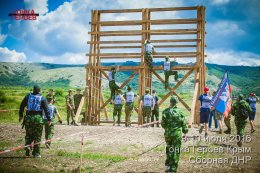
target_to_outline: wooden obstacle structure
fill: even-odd
[[[152,89],[152,75],[156,76],[164,85],[164,80],[156,71],[163,70],[163,66],[155,66],[151,72],[145,63],[144,56],[144,43],[148,38],[155,47],[154,59],[163,59],[167,56],[173,57],[178,59],[185,58],[193,58],[195,63],[188,65],[176,65],[171,70],[184,70],[188,72],[178,81],[174,87],[167,89],[169,90],[159,102],[159,106],[172,94],[178,97],[180,101],[191,114],[188,124],[199,123],[199,119],[198,112],[199,108],[198,95],[202,93],[205,85],[205,75],[206,69],[204,61],[205,55],[204,51],[205,45],[205,6],[197,6],[193,7],[154,8],[153,8],[135,9],[103,10],[92,10],[90,26],[91,26],[89,46],[88,61],[86,68],[87,87],[86,92],[85,107],[86,123],[90,125],[97,125],[101,123],[112,123],[112,121],[101,121],[101,110],[107,116],[107,112],[106,107],[111,100],[105,100],[101,86],[102,78],[108,79],[107,71],[111,70],[111,66],[101,66],[101,60],[127,60],[138,59],[140,62],[139,66],[123,66],[119,67],[119,71],[132,71],[132,74],[120,86],[121,89],[126,86],[133,77],[138,74],[138,92],[140,96],[144,95],[145,87]],[[194,74],[194,92],[192,105],[188,105],[175,91],[191,74]],[[169,19],[153,19],[159,13],[166,13],[186,12],[194,14],[193,18]],[[130,15],[137,14],[129,20],[116,20],[112,21],[102,20],[103,15],[117,15],[119,14]],[[182,37],[182,39],[153,39],[157,36],[167,36]],[[142,115],[135,107],[135,111],[138,112],[138,124],[142,124]],[[180,51],[176,52],[170,51],[159,51],[169,49],[178,50],[194,50],[192,51]],[[185,36],[192,36],[195,38],[189,39],[185,38]],[[169,29],[173,26],[178,26],[177,28]],[[133,31],[128,29],[135,26]],[[135,38],[129,40],[121,38]],[[113,51],[107,54],[108,49]],[[139,16],[138,20],[133,18]],[[128,26],[127,30],[123,27]],[[121,27],[124,29],[118,30]],[[166,27],[168,29],[162,29]],[[109,40],[106,38],[112,38]]]

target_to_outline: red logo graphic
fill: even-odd
[[[37,18],[38,15],[39,17],[39,13],[35,13],[33,9],[32,10],[28,10],[20,9],[21,10],[16,10],[9,14],[10,17],[15,20],[36,20]]]

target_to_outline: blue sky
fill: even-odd
[[[260,7],[260,0],[162,0],[72,0],[68,1],[64,0],[0,0],[0,62],[46,62],[51,63],[82,64],[87,63],[87,57],[84,55],[89,51],[87,43],[89,39],[88,33],[89,29],[90,13],[92,9],[112,9],[141,8],[166,7],[187,6],[206,5],[206,18],[207,22],[206,27],[207,32],[206,39],[207,49],[206,47],[207,62],[212,63],[231,65],[260,65],[260,46],[259,42],[260,38],[260,15],[259,11]],[[8,15],[12,11],[18,9],[33,9],[40,15],[37,21],[16,21],[11,19]],[[105,20],[120,20],[127,18],[117,14],[104,17]],[[160,19],[166,17],[173,18],[182,16],[177,14],[167,14],[159,16]]]

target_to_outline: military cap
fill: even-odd
[[[145,42],[146,43],[150,43],[150,40],[147,39]]]
[[[156,90],[152,90],[152,93],[156,93]]]
[[[69,89],[68,92],[73,92],[74,90],[73,89]]]
[[[170,101],[170,103],[175,104],[179,103],[178,102],[178,100],[175,96],[171,96]]]
[[[113,67],[112,66],[111,71],[115,70],[115,67]]]
[[[53,89],[49,89],[50,93],[51,92],[55,91]]]
[[[169,58],[171,57],[167,56],[166,55],[165,60],[169,60]]]
[[[81,89],[77,89],[77,91],[81,91]]]
[[[145,92],[148,92],[149,94],[150,90],[149,88],[145,88]]]

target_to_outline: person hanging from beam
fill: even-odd
[[[115,96],[113,97],[113,101],[112,101],[114,104],[113,119],[113,126],[115,126],[116,120],[116,115],[117,117],[117,122],[118,126],[120,126],[121,118],[121,114],[123,105],[125,102],[125,100],[122,94],[121,89],[117,89],[116,92]]]
[[[172,71],[171,69],[176,62],[176,58],[174,58],[174,61],[170,61],[170,57],[168,56],[165,58],[164,67],[165,83],[165,89],[166,91],[169,86],[169,77],[172,75],[176,76],[175,77],[175,81],[179,80],[178,79],[178,72],[176,71]]]
[[[148,66],[151,72],[152,68],[153,70],[153,64],[152,66],[153,60],[153,54],[155,53],[154,48],[154,47],[150,42],[150,40],[146,40],[144,44],[145,50],[145,62]]]
[[[119,66],[117,66],[117,69],[114,67],[111,68],[111,71],[108,72],[109,82],[109,87],[111,91],[110,99],[111,98],[112,100],[115,95],[115,91],[120,88],[119,87],[116,83],[115,80],[115,75],[118,70],[119,70]]]
[[[152,110],[154,110],[155,103],[154,99],[152,95],[150,95],[150,90],[151,89],[147,88],[145,90],[145,95],[143,96],[142,97],[140,101],[139,108],[141,111],[142,109],[143,124],[149,123],[150,122],[151,114]]]

